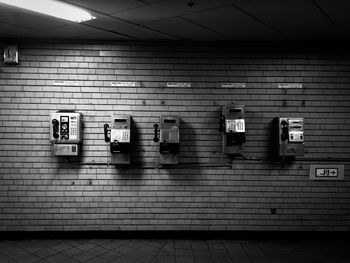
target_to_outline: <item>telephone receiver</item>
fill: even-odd
[[[104,124],[104,138],[105,142],[110,142],[110,140],[111,140],[109,136],[108,137],[109,125],[108,124]]]
[[[288,138],[288,123],[286,121],[282,121],[281,124],[282,128],[281,139],[282,141],[286,141]]]
[[[154,137],[153,141],[156,142],[160,141],[159,140],[158,133],[158,129],[159,125],[157,124],[155,124],[153,125],[154,129]]]
[[[223,132],[225,130],[224,126],[225,122],[225,118],[223,114],[221,114],[223,113],[219,114],[219,132]]]
[[[56,139],[60,138],[59,137],[59,132],[58,134],[59,128],[59,121],[57,119],[53,119],[52,121],[53,127],[53,137]]]

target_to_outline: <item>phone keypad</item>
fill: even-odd
[[[70,124],[70,135],[74,137],[78,136],[77,135],[77,123],[75,119],[73,121],[73,117]]]

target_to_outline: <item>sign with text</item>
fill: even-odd
[[[120,81],[116,82],[111,82],[111,86],[122,87],[134,87],[136,86],[136,82],[125,82]]]
[[[176,87],[185,88],[189,88],[191,87],[191,83],[185,82],[167,82],[167,87]]]
[[[316,168],[316,176],[319,177],[327,176],[330,177],[337,177],[338,175],[338,169],[336,168]]]
[[[226,83],[221,83],[221,87],[224,88],[244,88],[246,87],[246,83],[238,83],[232,82],[228,82]]]
[[[344,165],[328,164],[324,164],[326,165],[310,165],[310,180],[344,180]]]
[[[278,83],[278,88],[293,89],[297,88],[301,88],[303,87],[302,83]]]
[[[53,80],[53,85],[58,86],[78,86],[78,81],[65,81],[55,80],[54,82]]]

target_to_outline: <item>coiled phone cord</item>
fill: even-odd
[[[55,139],[52,145],[51,153],[51,157],[54,158],[54,149],[56,142],[57,144],[57,139]]]
[[[111,151],[109,150],[110,146],[110,145],[107,141],[106,145],[107,145],[106,149],[107,153],[107,167],[109,167],[111,162]]]

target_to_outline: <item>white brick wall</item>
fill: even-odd
[[[25,41],[20,43],[21,63],[18,67],[0,64],[0,158],[1,162],[0,187],[0,230],[267,230],[348,230],[350,220],[349,171],[350,147],[350,123],[349,54],[333,49],[310,53],[286,49],[278,50],[193,44],[189,46],[172,44],[146,43],[148,44],[120,43],[113,44]],[[81,160],[70,163],[64,158],[52,158],[49,137],[49,113],[60,109],[74,109],[85,114],[84,143]],[[266,160],[270,154],[270,121],[277,116],[305,117],[305,156],[297,158],[296,162],[283,166]],[[218,116],[221,104],[237,102],[246,106],[247,141],[245,145],[245,156],[252,160],[235,159],[229,166],[230,160],[221,154],[221,139],[218,129]],[[124,113],[132,115],[133,123],[132,165],[126,170],[103,164],[107,162],[107,146],[103,138],[103,124],[108,123],[113,113]],[[157,122],[159,114],[179,114],[181,121],[180,166],[169,169],[154,169],[158,149],[153,142],[153,124]],[[316,182],[308,180],[309,164],[322,162],[330,159],[345,164],[345,180],[337,182]],[[303,89],[280,90],[276,83],[297,82],[303,83]],[[137,87],[111,87],[111,81],[136,81]],[[246,82],[246,88],[221,88],[220,82]],[[191,82],[191,88],[166,88],[166,82]],[[78,81],[78,86],[53,86],[55,80]],[[272,207],[278,210],[276,215],[271,214]]]

